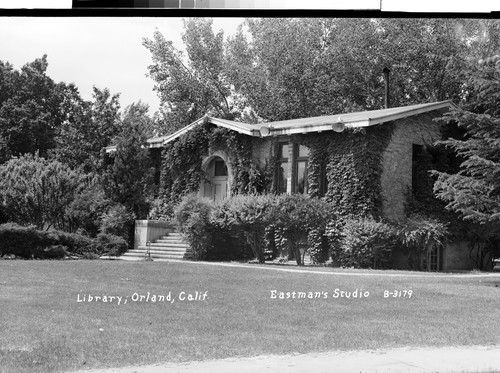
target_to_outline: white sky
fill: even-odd
[[[47,54],[49,64],[47,74],[56,82],[75,83],[84,99],[91,99],[93,85],[101,89],[108,87],[113,94],[120,93],[120,101],[122,109],[133,102],[141,101],[149,104],[151,116],[158,108],[159,100],[153,89],[154,81],[147,76],[147,66],[151,64],[151,54],[142,44],[142,37],[152,38],[156,28],[179,49],[183,49],[181,34],[183,30],[181,18],[118,17],[82,17],[78,18],[58,17],[47,18],[37,17],[0,17],[0,60],[10,62],[18,70],[26,63]],[[214,18],[214,30],[223,29],[225,37],[235,33],[238,25],[243,22],[245,18]]]

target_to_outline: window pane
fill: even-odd
[[[297,176],[296,193],[300,193],[303,194],[307,192],[306,185],[307,172],[306,174],[307,167],[307,161],[297,161]]]
[[[309,155],[309,148],[303,145],[299,145],[298,153],[298,157],[308,157]]]
[[[281,143],[279,146],[279,158],[281,159],[288,158],[289,152],[289,145],[286,143]]]
[[[224,161],[222,160],[216,160],[215,163],[215,176],[226,176],[228,175],[227,168]]]
[[[278,173],[278,188],[277,188],[279,193],[286,193],[287,191],[287,182],[289,175],[289,165],[287,162],[283,162],[279,164]]]

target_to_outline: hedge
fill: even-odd
[[[86,258],[96,258],[103,254],[114,255],[118,255],[127,249],[127,245],[124,239],[110,234],[101,234],[94,238],[89,237],[75,233],[71,233],[60,231],[46,231],[38,230],[33,226],[22,226],[12,223],[0,224],[0,256],[11,255],[22,258],[29,259],[33,258],[42,259],[49,259],[62,258],[69,255]]]

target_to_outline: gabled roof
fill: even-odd
[[[149,147],[153,148],[160,147],[176,139],[196,126],[205,123],[209,123],[251,136],[258,137],[262,137],[264,132],[268,136],[274,136],[311,133],[316,132],[329,131],[333,130],[332,126],[336,124],[342,123],[345,128],[354,128],[367,127],[400,119],[432,111],[438,111],[442,113],[452,109],[460,109],[450,101],[437,102],[407,106],[343,114],[330,115],[271,122],[256,124],[250,124],[211,117],[207,115],[170,135],[153,138],[147,140]],[[107,147],[106,151],[113,151],[116,147]]]

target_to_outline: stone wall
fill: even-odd
[[[170,223],[164,221],[152,220],[135,220],[134,249],[136,249],[140,246],[145,246],[149,240],[152,242],[169,233],[175,232],[175,227]]]
[[[413,144],[422,145],[431,145],[441,138],[438,124],[432,119],[443,116],[437,112],[435,113],[426,113],[398,120],[395,121],[395,128],[390,142],[383,155],[383,172],[381,176],[381,188],[383,203],[383,215],[390,220],[396,221],[404,217],[405,213],[405,208],[412,185],[412,148]]]

